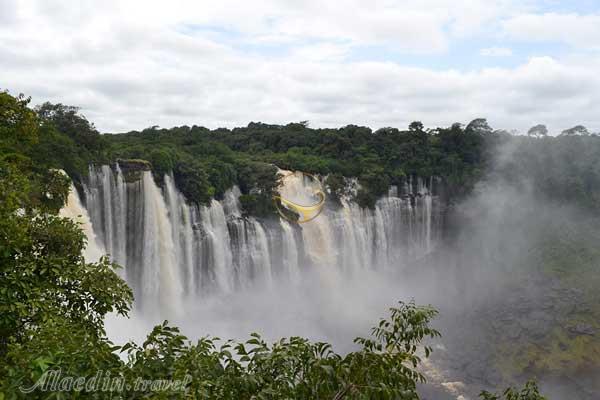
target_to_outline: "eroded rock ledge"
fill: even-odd
[[[117,159],[117,162],[123,174],[123,176],[126,182],[133,182],[137,181],[141,179],[142,172],[152,170],[152,166],[150,162],[146,160],[140,159]]]

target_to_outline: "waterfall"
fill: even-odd
[[[83,231],[87,239],[87,243],[83,251],[83,255],[86,262],[97,262],[105,253],[103,247],[99,244],[87,211],[83,206],[81,202],[76,188],[71,184],[70,186],[66,205],[60,210],[59,214],[61,217],[68,218],[77,223]]]
[[[143,188],[144,228],[142,238],[143,242],[142,261],[143,265],[142,276],[142,295],[146,302],[158,300],[159,309],[175,312],[180,309],[180,304],[182,288],[182,283],[179,272],[183,260],[177,258],[177,254],[171,221],[163,195],[154,182],[151,172],[144,171],[142,181]]]
[[[241,288],[270,287],[279,279],[300,283],[308,269],[324,276],[353,275],[365,270],[387,270],[400,269],[431,251],[436,242],[439,222],[439,203],[432,193],[432,180],[426,183],[417,177],[408,179],[405,185],[392,188],[387,196],[378,200],[373,209],[362,209],[348,198],[328,201],[321,215],[306,224],[297,224],[275,216],[265,219],[244,216],[240,208],[238,187],[234,187],[226,192],[222,200],[212,200],[207,206],[190,203],[177,189],[173,176],[168,174],[156,182],[150,171],[125,171],[116,166],[90,167],[88,181],[84,184],[85,206],[89,212],[90,228],[85,231],[89,238],[94,237],[93,225],[99,246],[103,246],[113,259],[125,267],[125,277],[134,290],[137,310],[169,316],[177,312],[185,302],[201,301],[204,297],[230,293]],[[313,199],[313,184],[300,176],[292,176],[281,189],[282,194],[309,205]]]
[[[195,270],[196,248],[194,245],[194,236],[192,227],[193,215],[194,211],[187,204],[183,196],[177,190],[172,175],[165,175],[165,194],[169,217],[171,224],[171,237],[173,238],[175,262],[180,264],[182,271],[185,285],[184,289],[187,294],[193,294],[196,290],[196,279],[194,271]]]
[[[98,234],[103,238],[102,242],[107,253],[112,256],[113,260],[118,263],[123,265],[127,264],[125,247],[127,239],[126,234],[126,223],[127,223],[125,211],[126,203],[126,189],[122,173],[118,165],[114,174],[109,166],[104,165],[98,170],[92,167],[89,168],[89,185],[84,186],[85,190],[86,203],[91,218],[98,230]]]
[[[289,279],[293,282],[299,282],[301,272],[299,269],[299,255],[293,229],[288,221],[280,219],[281,229],[282,229],[281,242],[282,256],[281,254],[282,268],[286,273]]]
[[[209,285],[208,289],[213,288],[225,292],[229,292],[232,288],[235,278],[232,263],[231,242],[225,213],[222,204],[212,199],[210,207],[202,207],[201,212],[201,219],[203,223],[205,235],[204,245],[201,250],[205,260],[203,269],[204,275],[208,275]]]

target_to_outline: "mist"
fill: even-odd
[[[569,246],[574,243],[582,249],[597,241],[598,231],[594,216],[577,206],[561,204],[537,192],[527,171],[519,171],[519,180],[509,179],[501,171],[515,162],[515,145],[509,144],[500,148],[485,179],[478,183],[469,196],[443,209],[444,238],[436,242],[431,252],[409,260],[402,260],[383,269],[361,269],[346,273],[335,267],[300,265],[301,279],[295,282],[277,278],[272,285],[257,284],[226,294],[214,294],[188,300],[168,320],[192,340],[206,335],[245,340],[254,331],[271,341],[282,337],[302,336],[313,340],[331,342],[337,352],[345,353],[357,349],[352,340],[358,336],[368,336],[372,327],[399,301],[414,301],[418,304],[432,304],[440,313],[433,325],[444,335],[435,344],[434,354],[424,368],[430,383],[423,388],[424,398],[475,398],[481,389],[493,389],[537,377],[544,393],[554,399],[588,398],[592,387],[585,361],[561,359],[561,353],[549,351],[573,323],[574,308],[587,304],[587,293],[576,285],[578,280],[569,279],[573,272],[585,276],[589,271],[564,271],[559,267],[546,265],[552,251],[548,244]],[[130,320],[112,317],[107,320],[108,337],[121,344],[130,339],[140,341],[153,325],[162,322],[163,317],[146,309],[143,314],[134,311]],[[540,374],[550,361],[558,360],[557,365]],[[567,355],[571,343],[558,343]],[[585,325],[592,338],[595,327]]]

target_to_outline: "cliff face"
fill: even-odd
[[[117,163],[122,173],[124,180],[129,183],[141,180],[144,171],[151,171],[152,167],[151,163],[145,160],[139,159],[117,159]]]
[[[215,293],[225,293],[258,285],[270,285],[278,279],[289,280],[301,279],[304,274],[319,269],[332,269],[344,275],[371,270],[399,270],[432,251],[440,239],[442,204],[432,190],[438,184],[433,179],[426,181],[414,178],[377,201],[373,209],[362,208],[348,199],[341,199],[336,206],[330,205],[310,224],[298,225],[276,216],[264,219],[244,216],[240,208],[240,191],[235,187],[228,191],[222,201],[212,200],[209,206],[199,206],[188,202],[178,190],[171,176],[165,176],[163,188],[158,187],[147,163],[137,160],[128,160],[113,167],[91,167],[89,180],[85,186],[85,203],[96,231],[108,253],[124,266],[128,282],[134,288],[138,307],[156,308],[152,302],[158,301],[162,307],[173,301],[173,305],[185,298]],[[307,190],[304,180],[293,180],[296,192]]]

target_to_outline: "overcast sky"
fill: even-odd
[[[108,0],[102,1],[0,0],[0,89],[31,95],[35,104],[48,101],[80,106],[83,112],[102,132],[117,132],[153,126],[202,125],[210,128],[244,126],[251,121],[278,123],[306,120],[314,127],[336,127],[352,123],[377,128],[385,126],[406,127],[412,120],[421,120],[428,128],[485,117],[494,128],[525,130],[532,125],[545,122],[552,133],[582,123],[592,131],[600,131],[600,2],[595,0],[566,1],[552,0],[425,0],[405,1],[375,0],[300,0],[126,1]]]

